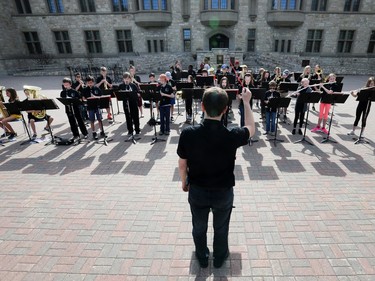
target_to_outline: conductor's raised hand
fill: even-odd
[[[252,95],[251,91],[248,88],[244,87],[243,87],[242,92],[242,96],[243,102],[249,103],[251,99]]]

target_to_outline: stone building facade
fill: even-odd
[[[276,66],[300,72],[303,63],[320,64],[327,73],[332,71],[342,74],[360,74],[373,75],[375,65],[375,6],[373,0],[175,0],[12,0],[0,2],[1,47],[0,52],[0,72],[9,73],[28,69],[41,68],[47,71],[53,69],[65,69],[69,66],[105,65],[109,67],[120,66],[125,69],[131,64],[135,64],[140,72],[164,71],[177,60],[181,61],[185,69],[190,63],[196,67],[205,60],[215,67],[221,63],[228,63],[238,60],[255,70],[260,67],[271,69]]]

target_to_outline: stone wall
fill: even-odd
[[[49,68],[65,70],[67,66],[84,65],[122,65],[126,68],[132,61],[142,73],[166,71],[177,60],[181,60],[185,69],[190,63],[197,67],[206,56],[216,60],[217,53],[208,51],[210,37],[218,33],[226,35],[229,39],[229,49],[224,55],[225,63],[229,63],[229,58],[233,57],[255,69],[263,66],[272,69],[276,64],[284,68],[299,70],[303,59],[309,59],[312,64],[319,63],[325,69],[347,74],[360,74],[371,75],[375,66],[373,54],[366,54],[371,33],[375,28],[375,6],[371,0],[362,0],[360,13],[343,13],[344,0],[329,0],[327,12],[311,12],[310,3],[304,2],[305,22],[300,26],[292,28],[278,28],[270,26],[267,22],[267,14],[272,1],[238,0],[238,23],[232,26],[204,26],[200,21],[200,0],[190,1],[190,17],[184,18],[182,14],[181,1],[168,1],[172,15],[172,25],[161,28],[144,28],[137,25],[134,19],[134,1],[129,1],[129,13],[112,13],[111,1],[96,1],[96,14],[81,14],[77,0],[66,5],[64,14],[49,14],[45,0],[31,0],[33,15],[18,15],[14,1],[0,1],[0,19],[2,23],[0,58],[0,72],[14,73],[19,70],[38,68],[38,57],[33,57],[28,54],[22,31],[37,31],[42,45],[43,52],[51,57]],[[321,54],[305,54],[306,37],[309,29],[324,29]],[[337,54],[337,38],[341,29],[356,30],[352,53],[348,54]],[[85,30],[99,30],[103,50],[102,54],[88,55],[84,35]],[[53,31],[68,29],[73,55],[59,55],[56,46]],[[133,53],[123,54],[118,52],[116,37],[116,29],[129,29],[132,33]],[[274,43],[276,39],[292,40],[291,53],[274,53]],[[147,40],[165,40],[165,52],[148,53]],[[256,29],[256,49],[254,53],[247,53],[248,31],[251,27]],[[183,28],[190,28],[192,33],[191,52],[183,52]],[[252,12],[254,2],[256,17]]]

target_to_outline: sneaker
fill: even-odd
[[[322,133],[323,131],[323,133],[328,135],[328,130],[326,128],[322,128],[321,131]]]
[[[312,132],[320,132],[321,130],[320,126],[317,126],[310,131]]]
[[[49,129],[51,128],[45,127],[44,130],[50,133],[51,130]]]
[[[316,111],[315,106],[313,104],[312,109],[314,111]]]
[[[263,132],[263,135],[268,135],[269,133],[267,130],[264,134]]]
[[[87,135],[83,135],[83,139],[88,139],[88,135],[86,134]]]
[[[303,134],[301,128],[298,130],[299,135],[302,135]]]
[[[133,134],[133,132],[128,132],[127,136],[132,136]]]
[[[31,138],[31,140],[35,140],[37,138],[37,134],[33,134]]]
[[[105,133],[102,131],[100,133],[100,137],[106,137]]]
[[[292,131],[292,134],[295,135],[296,134],[296,130],[295,127]]]
[[[169,135],[170,133],[171,132],[167,131],[166,130],[165,135]]]
[[[96,132],[93,132],[93,139],[98,140],[98,136]]]
[[[159,135],[163,135],[165,133],[161,131],[160,130]]]
[[[220,268],[228,257],[229,257],[229,252],[228,250],[223,258],[216,258],[215,256],[214,261],[213,263],[215,268]]]
[[[108,113],[107,118],[108,120],[112,120],[113,118],[112,119],[112,114],[110,113]]]
[[[15,133],[10,133],[8,137],[9,140],[11,140],[15,139],[16,135]]]
[[[355,135],[355,132],[353,130],[349,132],[348,131],[347,135]]]

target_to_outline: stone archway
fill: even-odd
[[[211,50],[213,48],[228,48],[229,50],[229,37],[221,33],[217,33],[215,34],[209,38],[209,50]]]

